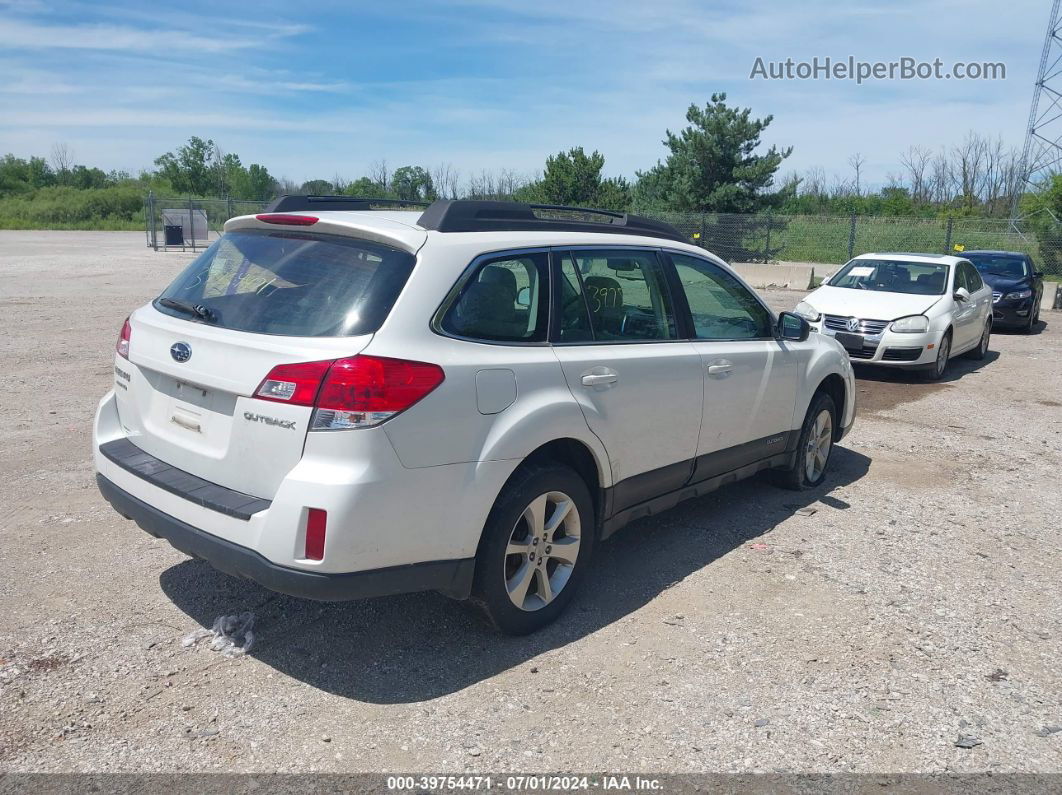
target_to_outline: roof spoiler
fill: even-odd
[[[385,198],[321,195],[282,195],[265,207],[262,213],[271,213],[308,211],[362,211],[400,207],[420,208],[432,203],[428,201],[413,201]]]

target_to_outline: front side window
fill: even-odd
[[[967,274],[961,262],[955,269],[954,282],[954,289],[957,290],[961,287],[969,291],[971,290],[967,281]]]
[[[963,272],[964,270],[968,290],[973,293],[982,288],[983,282],[976,269],[969,262],[963,262],[961,265]]]
[[[655,251],[613,250],[574,250],[570,256],[574,261],[574,270],[580,282],[594,340],[598,342],[637,342],[674,340],[678,338],[676,318],[663,270]]]
[[[772,337],[772,323],[770,314],[758,299],[734,277],[713,263],[691,256],[672,254],[671,256],[690,308],[696,338],[710,340],[734,340]]]
[[[412,254],[364,240],[319,234],[274,231],[244,230],[227,233],[200,255],[153,303],[161,313],[239,331],[290,336],[346,336],[372,333],[379,328],[406,282],[416,260]]]
[[[830,287],[922,295],[942,295],[946,289],[948,273],[948,265],[908,261],[897,261],[873,258],[858,258],[849,262],[827,282]]]
[[[548,309],[548,256],[544,251],[517,255],[507,254],[481,260],[464,283],[456,299],[447,310],[441,322],[441,331],[455,336],[493,342],[540,342],[546,339]]]

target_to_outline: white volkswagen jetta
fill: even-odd
[[[929,381],[943,378],[950,358],[964,353],[981,360],[988,350],[992,324],[992,293],[970,261],[953,256],[920,254],[888,254],[868,253],[852,260],[796,306],[795,313],[807,320],[816,331],[836,338],[852,359],[861,363],[922,371]]]

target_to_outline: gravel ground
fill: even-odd
[[[826,486],[800,495],[750,480],[631,526],[604,545],[578,599],[561,622],[527,639],[497,637],[461,606],[433,593],[328,606],[279,596],[196,563],[117,516],[95,491],[90,457],[90,424],[95,403],[109,386],[113,345],[124,315],[159,291],[192,255],[150,252],[133,233],[0,232],[0,347],[5,372],[0,489],[0,769],[10,771],[525,771],[1062,772],[1062,562],[1057,531],[1062,425],[1062,315],[1049,311],[1035,336],[996,335],[985,362],[960,361],[948,382],[931,386],[884,374],[860,377],[860,420],[835,456]],[[229,659],[201,644],[185,649],[180,640],[220,615],[248,610],[257,614],[257,643],[249,655]],[[792,307],[801,293],[774,290],[766,295],[775,307]]]

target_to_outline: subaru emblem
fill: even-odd
[[[846,322],[846,327],[849,332],[856,332],[859,330],[860,322],[857,318],[853,317],[849,317]]]
[[[190,345],[185,342],[177,342],[171,346],[170,351],[172,357],[176,362],[181,363],[187,362],[191,358],[192,352]]]

